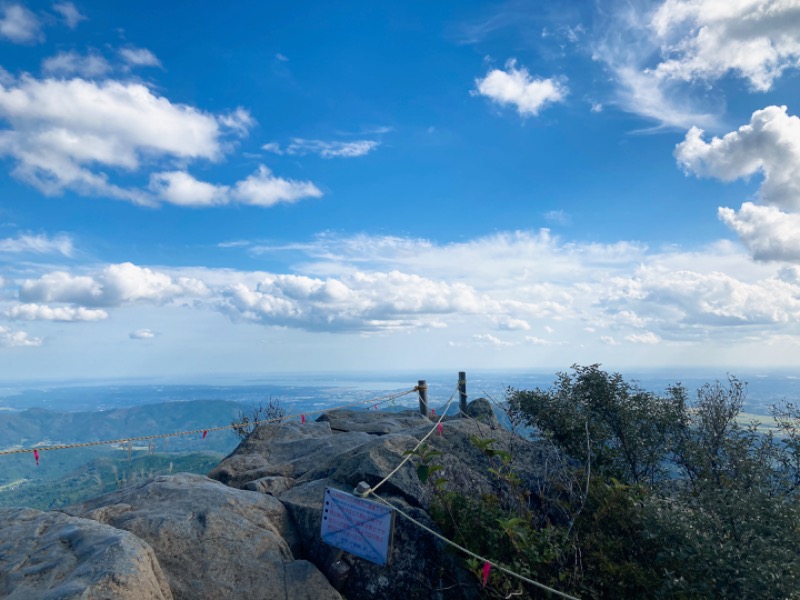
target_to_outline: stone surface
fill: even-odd
[[[380,435],[407,430],[417,427],[428,425],[429,428],[431,422],[417,411],[386,412],[367,410],[337,410],[324,413],[316,422],[327,422],[333,431],[353,432],[358,431],[376,435]]]
[[[267,476],[244,484],[241,489],[268,494],[275,496],[290,489],[294,484],[295,479],[279,476]]]
[[[261,425],[249,435],[236,450],[209,473],[209,477],[232,487],[240,488],[249,482],[269,476],[278,476],[296,478],[343,453],[358,447],[373,438],[368,433],[356,431],[333,434],[329,422],[316,422]]]
[[[152,548],[130,533],[90,520],[74,517],[57,512],[44,512],[28,509],[0,509],[0,597],[12,600],[29,600],[35,598],[49,600],[113,600],[167,600],[174,598]]]
[[[256,598],[261,599],[340,598],[314,565],[296,564],[291,547],[299,547],[297,535],[284,506],[270,495],[233,489],[200,475],[179,474],[158,477],[139,486],[123,489],[68,508],[70,513],[93,519],[133,533],[152,546],[176,599]],[[303,572],[308,577],[299,582],[297,574]]]

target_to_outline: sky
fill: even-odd
[[[443,369],[567,369],[570,365],[600,363],[611,369],[709,367],[793,368],[800,348],[800,0],[518,1],[286,2],[18,2],[0,2],[0,380],[156,377],[187,378],[242,373],[409,370]]]

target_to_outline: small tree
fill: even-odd
[[[249,414],[241,410],[239,418],[235,420],[231,423],[233,430],[242,440],[249,436],[258,426],[260,423],[269,422],[281,422],[286,415],[285,411],[281,403],[280,398],[270,396],[266,405],[260,403],[252,409]]]

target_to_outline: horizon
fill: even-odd
[[[505,369],[555,372],[598,362],[610,371],[784,372],[795,368],[800,347],[800,41],[796,3],[707,0],[615,0],[606,5],[560,0],[541,7],[522,2],[409,2],[384,6],[362,1],[339,7],[317,0],[301,9],[275,2],[198,8],[187,3],[12,0],[0,5],[0,372],[3,382],[226,378],[245,373],[430,372]]]

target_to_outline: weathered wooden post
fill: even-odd
[[[461,371],[458,375],[459,402],[460,412],[462,413],[466,413],[467,403],[466,378],[466,372]]]
[[[418,380],[418,388],[419,406],[420,412],[423,416],[428,417],[428,390],[426,380]]]

